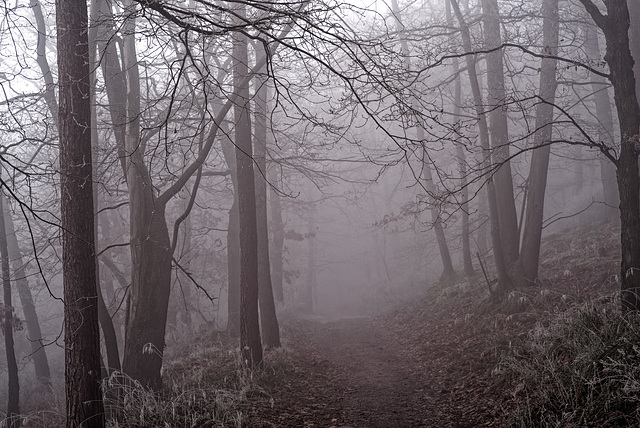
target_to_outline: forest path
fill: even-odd
[[[288,320],[284,328],[287,346],[293,353],[295,373],[288,373],[284,382],[277,382],[278,374],[274,373],[274,384],[266,386],[266,392],[270,397],[269,404],[253,409],[249,427],[348,427],[359,428],[462,427],[468,425],[458,424],[456,415],[451,413],[451,402],[443,407],[443,399],[451,399],[444,396],[442,390],[436,392],[422,361],[417,359],[389,332],[371,318],[343,318],[335,320],[328,320],[318,317]],[[449,413],[443,421],[443,411]]]

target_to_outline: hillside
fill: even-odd
[[[544,242],[540,285],[512,292],[502,304],[491,304],[484,278],[479,275],[472,282],[462,279],[450,285],[433,284],[422,298],[375,317],[344,317],[336,319],[288,313],[282,316],[283,349],[267,351],[265,369],[252,373],[241,371],[234,342],[221,335],[209,335],[174,358],[164,375],[170,386],[164,401],[156,399],[143,422],[140,407],[151,405],[142,399],[125,410],[124,426],[154,426],[149,415],[172,426],[323,427],[441,427],[512,426],[629,426],[640,422],[640,370],[635,367],[640,359],[640,324],[634,315],[623,316],[617,308],[616,277],[619,262],[617,230],[609,224],[598,224],[548,236]]]

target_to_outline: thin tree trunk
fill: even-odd
[[[244,363],[250,367],[262,365],[263,352],[260,335],[260,329],[258,317],[258,258],[257,249],[258,243],[256,213],[256,199],[252,152],[249,83],[246,79],[248,75],[248,56],[247,39],[245,35],[240,33],[235,33],[233,37],[234,85],[239,94],[238,99],[234,105],[235,137],[238,190],[238,204],[240,224],[240,243],[241,271],[240,275],[241,295],[240,316],[241,334],[240,347]],[[236,12],[241,20],[246,14],[245,7],[239,5]]]
[[[600,123],[598,129],[597,140],[612,148],[616,146],[614,142],[614,122],[611,102],[607,88],[608,83],[604,77],[591,73],[590,78],[596,112],[596,117]],[[605,206],[603,211],[605,218],[609,220],[614,219],[619,220],[619,207],[620,201],[617,187],[616,168],[612,161],[602,154],[600,154],[599,158],[603,200]],[[598,40],[598,35],[597,30],[591,22],[584,25],[585,35],[585,47],[586,53],[591,61],[599,62],[602,58]]]
[[[466,55],[467,69],[473,96],[476,113],[478,117],[479,133],[484,156],[483,169],[488,175],[486,183],[489,214],[494,260],[498,276],[498,285],[497,292],[500,297],[513,287],[511,280],[508,274],[502,243],[500,229],[501,225],[498,214],[497,196],[492,174],[492,153],[489,140],[489,133],[479,84],[476,69],[476,59],[474,55]],[[471,41],[469,30],[460,10],[457,0],[450,0],[452,6],[459,23],[465,51],[472,52]]]
[[[531,283],[535,281],[538,275],[539,260],[546,188],[550,151],[551,147],[549,143],[551,139],[553,127],[553,107],[557,85],[556,72],[557,60],[553,58],[543,58],[541,62],[540,74],[539,93],[540,100],[536,108],[536,130],[533,143],[534,147],[528,182],[528,188],[526,206],[526,218],[522,241],[521,260],[525,279]],[[558,0],[544,0],[542,5],[543,27],[543,45],[546,54],[557,56],[557,50],[559,33],[558,10]]]
[[[120,371],[121,367],[120,363],[118,345],[114,326],[103,298],[101,287],[99,263],[95,263],[96,271],[97,294],[98,300],[98,313],[99,323],[102,329],[107,356],[107,364],[106,371],[109,375],[113,370]],[[90,19],[89,38],[90,42],[89,59],[91,74],[90,78],[91,86],[91,120],[93,124],[97,123],[96,88],[96,75],[95,71],[97,63],[97,53],[95,40],[97,39],[98,28],[99,0],[92,0],[90,4]],[[99,210],[98,191],[98,173],[97,168],[93,168],[93,204],[97,214]],[[93,126],[91,130],[92,150],[93,156],[96,161],[99,153],[98,132],[97,126]],[[98,222],[94,220],[94,243],[99,243]]]
[[[19,427],[21,424],[19,401],[20,394],[19,389],[18,367],[15,352],[13,333],[13,326],[14,312],[12,304],[12,295],[9,262],[9,253],[7,240],[6,221],[4,217],[6,214],[3,195],[0,199],[0,234],[0,250],[2,274],[4,304],[4,317],[3,330],[5,341],[5,347],[7,364],[8,386],[7,426],[11,428]]]
[[[52,387],[49,363],[44,346],[42,334],[39,321],[26,273],[26,267],[19,246],[12,217],[7,205],[5,197],[1,195],[4,212],[5,227],[7,234],[7,239],[8,249],[14,275],[14,279],[21,303],[24,316],[33,359],[36,378],[44,390],[50,391]]]
[[[227,260],[228,282],[228,294],[227,307],[228,311],[227,330],[227,334],[232,337],[240,337],[240,302],[241,298],[240,283],[240,228],[238,207],[237,182],[237,169],[234,149],[232,141],[225,139],[222,143],[222,152],[229,169],[232,184],[233,202],[229,210],[229,216],[227,232]],[[225,130],[224,135],[230,135],[228,130]]]
[[[272,248],[269,253],[270,257],[271,268],[274,297],[277,302],[284,302],[283,279],[283,261],[284,239],[284,227],[282,215],[282,208],[280,198],[276,190],[272,190],[270,194],[269,202],[271,226],[271,240]],[[274,164],[269,167],[268,174],[269,181],[274,188],[279,181],[278,164]]]
[[[59,91],[59,126],[62,246],[63,264],[65,352],[66,424],[67,428],[102,428],[104,424],[104,410],[100,382],[100,340],[98,318],[94,231],[91,142],[91,102],[87,95],[90,91],[88,54],[89,54],[87,2],[81,0],[56,2]]]
[[[267,133],[267,103],[268,89],[266,75],[266,65],[254,81],[257,89],[254,101],[255,110],[254,114],[255,134],[254,144],[255,150],[254,156],[255,162],[254,172],[255,182],[258,243],[258,268],[259,302],[262,338],[266,348],[280,347],[280,336],[272,285],[270,264],[268,223],[267,216],[266,147]]]
[[[309,313],[313,313],[314,309],[314,294],[317,284],[317,265],[316,234],[315,205],[311,200],[308,203],[307,228],[308,251],[307,254],[307,276],[302,296],[302,307],[305,312]],[[311,183],[308,187],[309,191],[308,196],[312,200],[313,190]]]
[[[504,79],[503,50],[496,50],[486,55],[488,105],[489,111],[489,125],[493,163],[497,169],[495,173],[495,185],[500,227],[500,235],[504,250],[505,262],[508,266],[518,259],[519,251],[519,241],[518,224],[509,154],[509,139],[507,119],[506,93]],[[501,45],[500,19],[497,0],[482,0],[485,48],[491,49]]]
[[[468,173],[465,153],[463,145],[458,143],[456,146],[456,159],[460,176],[460,183],[461,189],[460,193],[461,199],[460,207],[461,213],[461,238],[463,262],[463,268],[466,276],[470,277],[474,275],[474,271],[470,246],[469,196],[467,176]],[[458,58],[454,58],[452,62],[453,73],[456,77],[454,85],[454,108],[453,115],[456,122],[458,121],[461,113],[462,91],[461,79],[459,75],[460,71],[459,62]],[[445,0],[447,24],[453,28],[453,18],[449,1]]]

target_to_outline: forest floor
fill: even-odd
[[[288,355],[287,370],[259,380],[263,393],[247,402],[243,409],[245,424],[252,427],[351,427],[355,428],[450,427],[502,426],[510,411],[520,399],[518,385],[493,375],[500,358],[513,343],[524,340],[537,323],[547,324],[559,314],[585,302],[611,295],[617,288],[615,277],[618,268],[619,253],[615,228],[605,224],[548,237],[545,241],[541,263],[541,284],[515,291],[500,305],[492,304],[483,277],[471,281],[461,280],[447,285],[434,284],[423,299],[402,305],[382,315],[367,317],[324,318],[320,316],[287,316],[282,321],[283,336]]]
[[[513,291],[497,305],[491,298],[484,276],[434,284],[425,289],[424,295],[375,315],[358,317],[326,317],[286,311],[280,315],[283,348],[265,351],[265,369],[250,373],[239,368],[237,342],[221,334],[204,336],[195,346],[175,347],[180,351],[165,373],[167,378],[183,384],[182,388],[215,388],[217,399],[226,409],[221,414],[229,415],[224,425],[196,425],[201,426],[364,428],[547,426],[561,426],[556,423],[513,423],[514,415],[530,416],[539,368],[524,366],[519,374],[503,363],[505,358],[520,358],[531,338],[593,302],[615,302],[619,267],[619,229],[609,224],[597,224],[546,237],[543,243],[539,283]],[[576,399],[550,395],[551,401],[541,415],[552,414],[564,419],[566,408],[553,409],[553,403]],[[563,370],[566,365],[562,356],[552,370]],[[586,425],[581,422],[577,426],[610,426],[599,423]],[[184,383],[187,378],[193,379],[193,386]],[[228,394],[219,391],[237,391]]]
[[[249,418],[251,427],[335,427],[374,428],[407,427],[471,427],[482,426],[484,421],[495,419],[489,409],[485,407],[485,385],[478,383],[473,390],[461,390],[459,382],[473,375],[473,368],[466,363],[442,365],[442,357],[453,360],[457,355],[447,353],[447,342],[458,338],[435,337],[420,351],[408,345],[396,329],[386,324],[386,318],[356,317],[331,320],[320,317],[306,317],[288,321],[284,332],[291,347],[293,368],[289,375],[269,384],[263,384],[269,398],[252,403]],[[482,398],[480,404],[474,397]]]

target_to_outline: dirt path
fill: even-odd
[[[458,424],[454,409],[443,420],[443,400],[449,400],[445,392],[435,389],[421,361],[417,361],[394,337],[370,318],[345,318],[334,321],[318,319],[295,320],[285,331],[294,354],[295,371],[285,376],[286,381],[279,383],[275,372],[273,385],[268,385],[269,404],[253,410],[249,426],[280,427],[344,427],[363,428],[462,427],[472,425]],[[456,408],[449,403],[447,409]]]

